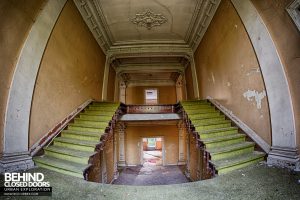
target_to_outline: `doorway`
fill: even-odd
[[[146,138],[142,138],[142,143],[141,160],[141,164],[144,166],[160,166],[164,165],[164,155],[163,150],[164,148],[163,137],[150,137]]]

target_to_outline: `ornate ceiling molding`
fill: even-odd
[[[190,24],[189,29],[185,37],[185,40],[190,47],[191,48],[195,51],[200,43],[212,19],[221,1],[222,0],[198,0],[192,20]]]
[[[91,1],[85,0],[73,0],[78,9],[82,16],[85,22],[89,28],[97,42],[102,49],[105,54],[108,51],[112,45],[111,39],[112,40],[113,39],[111,33],[109,36],[107,33],[108,29],[109,30],[104,18],[101,16],[102,12],[100,14],[98,11],[96,5],[94,0],[89,0]]]
[[[193,51],[196,50],[206,31],[219,5],[221,0],[197,0],[196,6],[188,29],[185,35],[184,40],[169,40],[155,41],[151,40],[147,41],[143,40],[117,41],[114,38],[107,24],[101,5],[101,1],[97,0],[72,0],[74,1],[84,20],[93,34],[93,35],[106,55],[110,51],[115,51],[114,48],[120,48],[120,47],[140,49],[141,52],[148,52],[153,53],[152,49],[151,44],[156,46],[176,44],[182,48],[186,48],[187,47]],[[129,21],[132,20],[132,22],[150,29],[155,26],[158,26],[168,21],[162,14],[156,14],[149,10],[143,13],[142,13],[137,13],[134,19],[128,19]]]
[[[166,17],[161,14],[156,14],[149,9],[145,10],[147,11],[141,13],[137,13],[133,19],[130,21],[138,26],[146,27],[149,31],[152,27],[159,26],[160,26],[168,21]]]

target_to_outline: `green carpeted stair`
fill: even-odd
[[[193,101],[182,101],[181,105],[183,108],[195,129],[199,134],[200,140],[204,143],[206,147],[206,151],[210,153],[211,158],[210,162],[214,165],[219,175],[233,170],[241,168],[258,162],[264,160],[265,153],[261,152],[254,151],[255,143],[251,142],[246,142],[246,135],[239,133],[238,128],[232,125],[231,121],[225,118],[225,116],[218,110],[207,100],[197,100]]]
[[[67,128],[61,132],[59,136],[55,138],[50,146],[44,148],[44,155],[35,157],[33,158],[37,166],[56,171],[61,173],[83,178],[83,171],[90,166],[89,161],[90,157],[94,155],[96,145],[100,143],[100,139],[103,134],[105,134],[105,130],[120,104],[119,103],[99,102],[93,102],[78,115],[72,122],[68,124]]]

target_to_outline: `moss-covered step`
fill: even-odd
[[[37,165],[38,166],[52,170],[64,174],[75,176],[81,178],[83,178],[83,172],[86,168],[90,166],[89,164],[82,164],[74,162],[56,158],[47,155],[43,155],[45,156],[35,157],[33,159]]]
[[[85,110],[85,113],[83,114],[90,115],[107,116],[111,116],[110,117],[114,115],[115,112],[113,111],[104,111],[90,110]]]
[[[202,139],[202,140],[208,149],[209,148],[223,147],[225,146],[235,144],[242,142],[246,141],[245,140],[246,135],[244,134],[232,134],[234,135],[229,135],[217,137],[212,138]]]
[[[94,115],[82,113],[78,118],[75,118],[75,120],[76,122],[76,119],[85,120],[89,120],[103,122],[107,122],[111,120],[112,118],[112,116],[100,115]]]
[[[188,115],[191,120],[193,121],[194,120],[201,119],[212,118],[219,117],[222,115],[218,112],[213,112],[211,113],[199,113],[199,114],[197,113]]]
[[[192,124],[195,126],[197,132],[212,130],[217,129],[231,127],[231,121],[227,120],[223,120],[225,121],[213,123],[210,123],[203,125]]]
[[[71,130],[65,130],[61,132],[61,136],[64,138],[69,138],[81,140],[100,141],[99,140],[102,134],[104,134],[105,133],[93,132],[86,132]]]
[[[210,108],[201,109],[197,109],[185,110],[185,112],[189,115],[194,114],[209,113],[216,113],[214,112],[220,113],[220,111],[216,110],[212,107]]]
[[[212,123],[224,121],[225,120],[225,116],[220,115],[219,117],[210,118],[202,119],[198,119],[192,120],[192,123],[196,125],[196,124],[200,125]]]
[[[257,163],[264,160],[265,153],[261,152],[254,151],[254,152],[246,154],[241,154],[241,155],[229,158],[227,158],[215,161],[212,161],[212,163],[215,167],[218,172],[218,174],[222,174],[238,169]]]
[[[205,100],[189,100],[185,101],[181,101],[181,103],[180,101],[181,105],[193,105],[198,104],[196,105],[203,104],[210,104],[209,101]]]
[[[242,142],[240,143],[239,143],[222,147],[211,148],[207,148],[207,151],[210,152],[212,162],[213,161],[228,158],[233,157],[244,154],[250,153],[254,151],[254,149],[255,143],[251,142]]]
[[[65,147],[62,147],[53,145],[48,147],[47,147],[44,149],[45,153],[45,155],[47,155],[55,158],[62,159],[78,163],[84,164],[88,164],[89,159],[89,157],[96,153],[93,151],[86,151],[76,150]]]
[[[238,128],[236,127],[227,127],[225,128],[217,129],[205,131],[202,131],[200,135],[200,139],[204,139],[211,138],[219,137],[229,135],[237,134],[238,132]]]
[[[88,151],[94,151],[95,147],[101,141],[96,141],[82,140],[74,139],[70,138],[58,137],[54,139],[54,145],[60,146],[61,147],[65,147],[77,150]]]
[[[103,127],[94,128],[90,127],[85,127],[81,125],[74,124],[70,124],[69,126],[68,124],[68,130],[74,130],[84,132],[94,132],[103,133],[105,130],[105,128]]]
[[[96,122],[82,121],[78,121],[74,123],[70,123],[69,126],[75,126],[79,127],[92,128],[100,129],[104,130],[108,125],[108,123],[106,122]]]

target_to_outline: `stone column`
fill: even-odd
[[[190,65],[192,73],[193,86],[194,92],[194,98],[198,99],[200,95],[199,96],[199,91],[198,82],[196,69],[193,53],[190,54],[190,60],[189,58],[190,64]]]
[[[177,80],[176,83],[176,90],[177,102],[181,101],[182,99],[183,101],[183,93],[182,88],[183,84],[182,75],[180,75]]]
[[[187,131],[186,133],[186,170],[185,175],[188,177],[186,178],[190,178],[190,135]]]
[[[119,175],[117,167],[118,165],[118,161],[117,146],[117,142],[116,131],[114,131],[113,136],[114,140],[113,138],[114,146],[114,179],[117,179]]]
[[[185,143],[184,145],[185,141],[184,128],[184,123],[181,121],[180,121],[177,126],[178,127],[179,137],[179,152],[178,165],[184,165],[186,164],[185,160],[184,149]]]
[[[107,183],[107,175],[106,160],[106,156],[105,147],[102,151],[102,157],[101,161],[102,165],[102,183]]]
[[[105,66],[104,71],[103,81],[102,90],[102,99],[103,101],[107,100],[108,79],[109,75],[110,65],[110,55],[107,55],[106,58]]]
[[[119,87],[120,94],[119,97],[120,102],[125,103],[126,103],[126,91],[127,85],[126,87],[126,82],[122,81],[121,81]]]
[[[126,167],[125,152],[125,127],[126,129],[125,123],[122,122],[118,124],[119,141],[119,161],[118,166],[124,167],[125,165]]]

